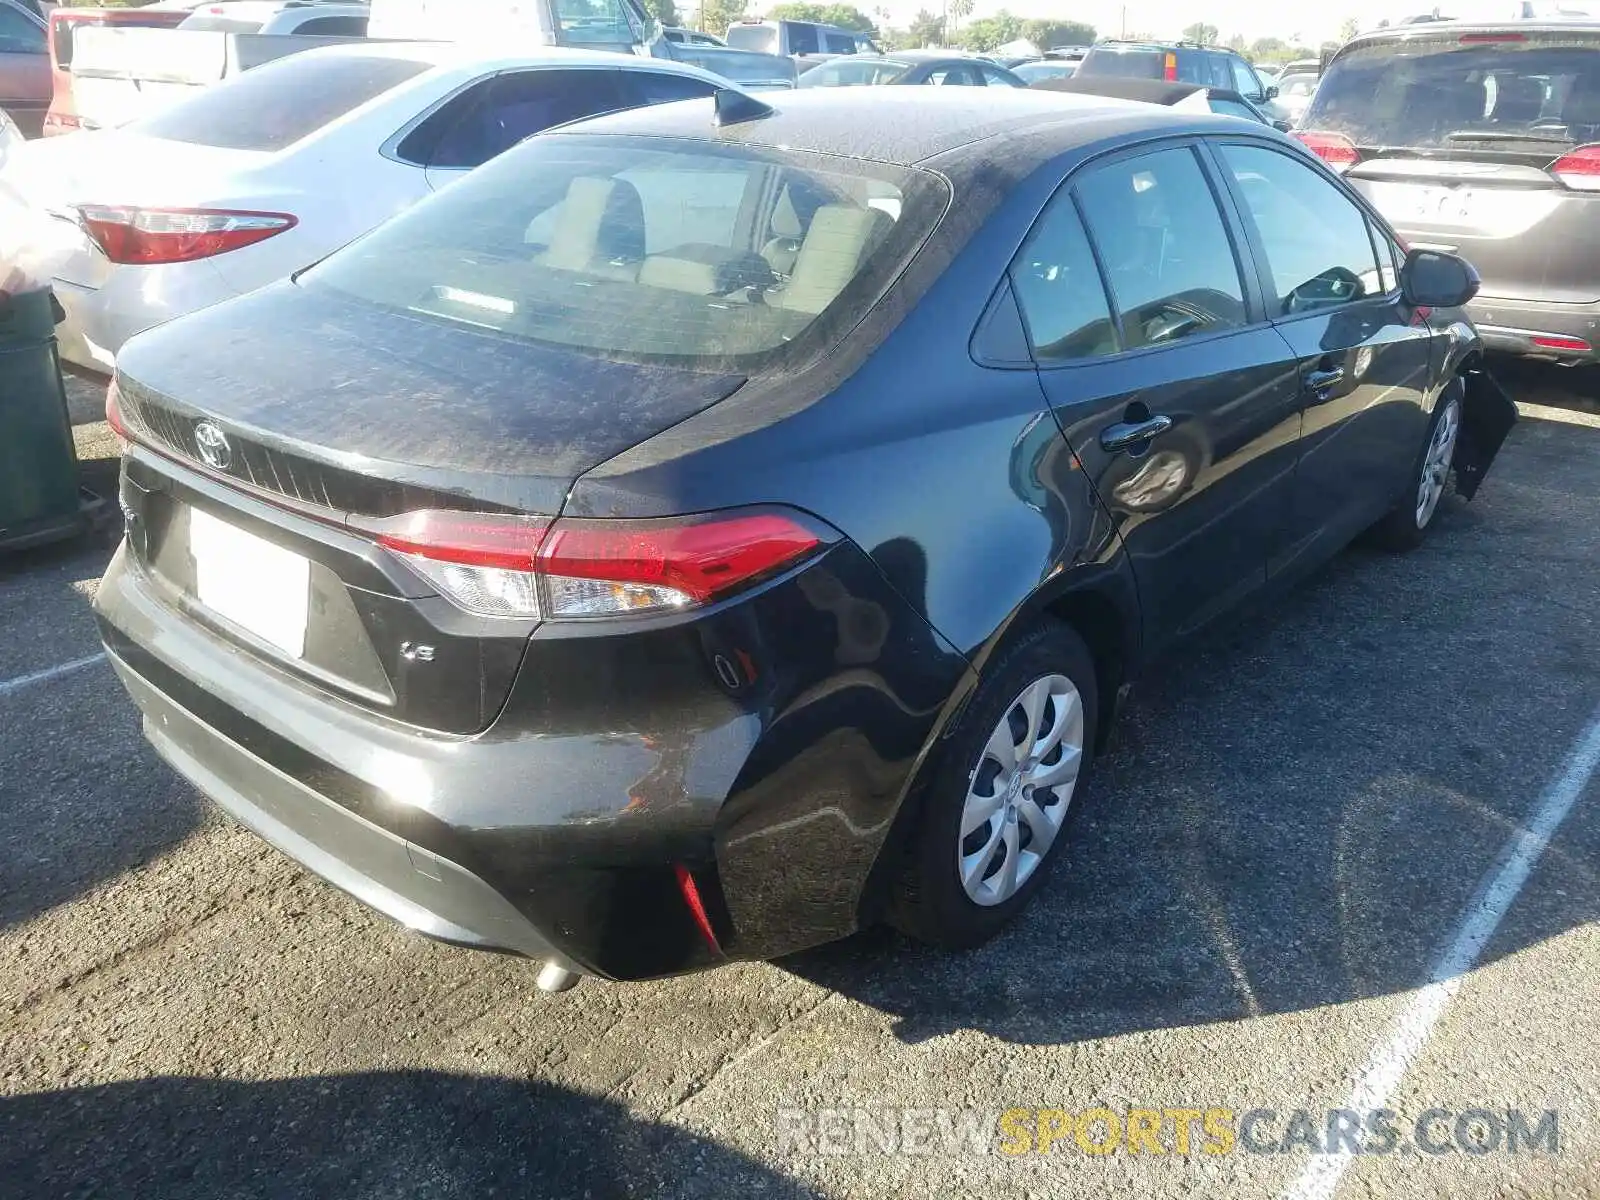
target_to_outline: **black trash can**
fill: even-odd
[[[12,296],[0,295],[0,549],[16,549],[76,535],[86,529],[88,509],[78,483],[78,467],[55,338],[56,306],[48,289]]]

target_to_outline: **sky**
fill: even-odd
[[[1237,32],[1252,40],[1270,35],[1311,45],[1336,37],[1345,19],[1354,17],[1363,28],[1375,27],[1380,21],[1431,11],[1437,2],[1448,16],[1509,16],[1513,5],[1505,0],[1321,0],[1317,3],[1269,2],[1262,0],[1130,0],[1126,5],[1108,0],[977,0],[973,16],[987,16],[1003,8],[1019,16],[1080,20],[1093,24],[1103,35],[1117,36],[1126,10],[1126,31],[1173,38],[1197,20],[1217,26],[1224,40]],[[869,12],[880,5],[891,13],[890,24],[903,27],[920,7],[938,13],[942,0],[868,0],[858,6]]]

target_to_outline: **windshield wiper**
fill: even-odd
[[[1574,144],[1575,139],[1568,135],[1527,132],[1520,133],[1494,130],[1480,131],[1463,130],[1451,133],[1446,136],[1445,141],[1526,142],[1566,146]]]

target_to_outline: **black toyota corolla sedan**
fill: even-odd
[[[1104,98],[926,89],[818,90],[762,104],[733,93],[600,119],[536,138],[297,277],[150,332],[121,353],[108,415],[127,444],[121,492],[128,533],[96,599],[103,639],[156,747],[184,776],[271,844],[372,906],[431,937],[538,958],[550,989],[586,973],[625,981],[787,953],[887,918],[915,936],[958,948],[989,938],[1028,902],[1069,840],[1083,785],[1122,688],[1144,662],[1264,588],[1298,577],[1364,531],[1407,548],[1433,526],[1449,472],[1470,496],[1515,417],[1462,314],[1474,277],[1458,258],[1402,248],[1384,221],[1314,158],[1268,129]]]

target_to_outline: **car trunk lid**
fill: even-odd
[[[487,726],[508,692],[533,622],[476,617],[456,608],[362,530],[390,518],[427,509],[558,516],[573,480],[590,468],[732,393],[743,377],[618,363],[414,319],[284,283],[193,316],[131,342],[118,361],[122,418],[135,441],[184,468],[162,474],[153,456],[127,475],[144,540],[129,539],[138,558],[163,581],[173,599],[246,649],[352,702],[432,730],[469,734]],[[273,594],[303,566],[259,547],[251,564],[250,536],[309,562],[309,605],[304,621],[287,635],[271,612],[252,619],[249,596],[211,602],[205,593],[206,556],[229,555],[227,571],[263,571],[253,590]]]

